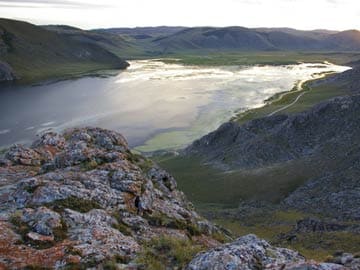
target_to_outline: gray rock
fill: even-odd
[[[21,145],[13,145],[7,152],[5,157],[13,163],[13,164],[18,165],[37,166],[41,165],[41,157],[39,153],[30,148],[27,148]]]
[[[99,262],[103,261],[106,258],[110,258],[116,255],[125,257],[128,256],[129,258],[134,257],[135,254],[140,248],[139,244],[131,237],[123,235],[121,232],[113,228],[113,225],[118,222],[104,210],[92,210],[84,214],[67,209],[65,213],[65,218],[69,228],[69,238],[80,243],[74,247],[81,252],[85,262],[87,259],[94,259]]]
[[[41,235],[49,236],[53,236],[53,229],[56,228],[62,227],[61,218],[59,214],[45,207],[40,207],[36,209],[32,209],[26,208],[24,209],[21,217],[22,221],[28,224],[33,230],[35,232]]]
[[[346,225],[341,224],[334,222],[327,222],[314,218],[306,218],[298,221],[295,228],[295,232],[321,232],[338,231],[346,229]]]
[[[272,247],[269,243],[256,237],[255,235],[248,235],[238,239],[232,243],[223,245],[208,251],[203,252],[199,254],[191,261],[187,267],[188,270],[244,270],[267,269],[282,269],[286,264],[304,262],[306,259],[296,252],[288,249]]]
[[[158,184],[163,192],[170,192],[176,189],[177,188],[177,184],[174,178],[168,173],[160,168],[152,168],[148,173],[149,177],[157,184]]]

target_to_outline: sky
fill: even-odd
[[[360,29],[360,0],[354,0],[125,0],[0,0],[0,17],[29,21],[36,24],[63,24],[75,26],[85,29],[117,27],[155,26],[163,25],[174,26],[233,26],[256,27],[288,27],[305,30],[318,29],[344,30],[351,29]]]

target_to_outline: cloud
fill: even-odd
[[[6,0],[0,0],[0,6],[3,7],[12,7],[16,8],[21,7],[31,8],[52,7],[73,8],[91,8],[108,7],[108,5],[98,4],[96,4],[85,2],[66,0],[10,0],[12,1]]]
[[[26,0],[0,0],[0,17],[19,19],[25,19],[36,24],[64,24],[73,25],[84,29],[114,27],[128,27],[157,25],[212,26],[221,26],[238,25],[248,27],[288,27],[300,29],[331,29],[340,30],[360,28],[359,16],[360,8],[357,0],[229,0],[183,0],[179,1],[159,0]]]

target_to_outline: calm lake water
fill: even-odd
[[[121,72],[116,76],[105,78],[86,77],[78,79],[62,81],[44,85],[32,86],[0,86],[0,148],[15,143],[29,143],[39,134],[49,130],[61,131],[67,128],[81,126],[97,126],[116,130],[125,135],[131,146],[142,151],[149,151],[181,147],[217,128],[221,124],[231,118],[235,113],[245,109],[263,105],[263,101],[278,92],[289,90],[298,82],[312,78],[316,73],[328,71],[342,72],[348,68],[329,64],[303,64],[283,66],[260,66],[246,67],[242,66],[220,67],[197,67],[168,64],[153,60],[132,61],[129,69]]]

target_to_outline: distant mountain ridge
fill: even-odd
[[[255,51],[258,50],[295,50],[312,51],[316,50],[341,51],[356,51],[360,50],[360,32],[356,30],[352,30],[340,32],[327,31],[323,30],[306,31],[302,31],[291,29],[263,29],[265,28],[252,29],[241,27],[227,27],[223,28],[209,27],[202,27],[198,28],[187,28],[168,36],[153,40],[153,43],[166,50],[189,49],[230,49]]]
[[[121,59],[134,59],[165,56],[175,54],[187,54],[215,52],[247,52],[270,51],[327,52],[355,52],[360,51],[360,32],[356,30],[351,30],[339,32],[327,30],[304,31],[287,28],[248,28],[236,26],[228,27],[184,27],[180,26],[172,27],[166,26],[152,27],[118,28],[87,30],[65,25],[54,25],[38,26],[24,22],[6,19],[0,19],[0,81],[19,79],[34,81],[73,75],[96,70],[119,68],[125,68],[128,64]]]
[[[237,26],[223,27],[205,27],[159,26],[157,27],[114,28],[90,30],[93,32],[105,34],[105,33],[120,36],[127,40],[135,46],[142,47],[144,51],[157,51],[161,53],[165,53],[178,52],[192,50],[213,50],[266,51],[288,50],[311,51],[360,51],[360,32],[356,30],[337,31],[321,29],[313,30],[300,30],[289,28],[249,28]]]
[[[103,32],[120,35],[124,35],[137,36],[144,35],[154,37],[154,36],[167,35],[173,34],[180,31],[184,29],[186,29],[186,27],[178,26],[159,26],[155,27],[145,27],[123,28],[116,28],[100,29],[92,30],[98,32]]]

